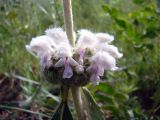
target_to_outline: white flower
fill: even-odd
[[[84,69],[82,65],[77,65],[76,67],[76,71],[79,75],[80,74],[84,72]]]
[[[94,62],[98,64],[98,66],[100,66],[106,70],[111,70],[113,71],[119,68],[117,67],[116,66],[116,62],[115,58],[114,58],[106,52],[102,51],[97,52],[92,58],[91,56],[91,62]]]
[[[80,35],[80,36],[77,42],[76,46],[77,50],[79,48],[84,49],[88,48],[92,50],[93,49],[95,44],[96,44],[97,40],[93,33],[88,30],[83,29],[79,31]]]
[[[90,78],[90,81],[95,85],[99,85],[99,83],[101,80],[100,81],[100,76],[96,75],[97,74],[92,74]]]
[[[104,71],[104,69],[99,67],[97,63],[96,62],[92,62],[90,66],[88,67],[86,71],[90,73],[91,75],[90,80],[94,85],[98,85],[100,81],[100,75],[101,77],[103,73],[100,72]]]
[[[62,28],[50,28],[45,31],[45,32],[47,36],[51,37],[54,42],[58,45],[60,45],[62,43],[70,44],[69,43],[68,39],[66,33],[67,32],[64,32]]]
[[[57,59],[64,57],[72,57],[72,53],[73,55],[72,50],[70,44],[61,43],[58,47],[57,49],[56,56]]]
[[[48,67],[50,66],[52,62],[51,61],[51,57],[55,54],[57,47],[57,46],[52,40],[50,37],[43,35],[45,36],[41,36],[34,38],[33,37],[29,45],[26,45],[26,49],[32,54],[34,55],[35,52],[36,54],[40,59],[40,63],[42,67],[43,70],[46,67],[44,66]]]
[[[119,53],[118,48],[113,45],[108,45],[107,43],[101,44],[102,43],[96,45],[97,52],[98,51],[104,51],[111,55],[112,57],[116,58],[120,58],[124,55],[121,53]]]
[[[118,69],[118,67],[116,67],[116,62],[115,58],[114,58],[106,52],[102,51],[97,52],[94,56],[91,57],[90,61],[90,65],[87,69],[87,72],[91,73],[90,81],[94,82],[94,84],[97,83],[97,85],[100,79],[100,76],[103,76],[104,72],[104,70],[111,70],[113,71]]]
[[[103,43],[110,43],[114,40],[114,36],[110,35],[106,33],[96,33],[95,35],[98,40],[98,42]]]
[[[47,55],[41,56],[40,61],[41,69],[43,72],[45,68],[48,68],[52,66],[53,64],[51,57],[52,56],[50,56],[46,54]]]
[[[93,84],[97,85],[100,81],[100,77],[104,75],[104,70],[109,70],[113,71],[118,69],[118,67],[116,67],[116,58],[120,58],[124,55],[118,51],[118,48],[112,45],[108,45],[114,40],[114,36],[110,35],[106,33],[92,33],[91,31],[83,29],[79,31],[79,35],[80,35],[74,48],[71,46],[69,42],[67,37],[66,32],[64,32],[62,28],[50,28],[45,31],[45,35],[34,38],[32,40],[29,45],[26,45],[26,49],[32,54],[36,54],[40,59],[40,63],[42,71],[47,68],[51,66],[57,68],[61,67],[64,70],[62,75],[63,79],[69,79],[74,75],[72,74],[76,72],[81,78],[80,74],[84,73],[85,75],[84,71],[88,71],[87,72],[87,76],[90,75],[90,80]],[[87,61],[86,63],[87,63],[85,67],[83,67],[83,60],[87,58],[88,60],[89,58],[89,66]],[[76,62],[72,57],[74,52],[76,58]],[[54,56],[54,60],[54,65],[52,59]],[[87,67],[87,69],[85,70],[83,69]]]
[[[97,40],[94,34],[88,30],[83,29],[79,31],[80,35],[80,36],[77,42],[75,49],[75,53],[79,54],[79,61],[77,61],[81,64],[83,64],[83,57],[85,56],[85,52],[87,48],[88,49],[91,51],[95,50],[94,49],[94,47],[97,42]]]
[[[72,55],[72,50],[71,45],[70,45],[67,37],[66,32],[64,32],[62,28],[51,28],[49,29],[48,29],[45,31],[46,35],[47,35],[52,38],[53,41],[58,45],[56,54],[56,58],[58,59],[64,57],[71,57]]]
[[[38,57],[40,57],[44,55],[45,54],[50,54],[55,53],[56,48],[57,50],[57,45],[51,40],[52,39],[47,36],[38,36],[40,37],[32,38],[32,39],[30,43],[30,45],[26,45],[26,48],[28,51],[33,53],[33,52],[37,54]]]

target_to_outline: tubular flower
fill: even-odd
[[[73,71],[71,66],[77,66],[78,63],[72,58],[62,57],[64,58],[62,58],[53,66],[58,67],[63,67],[64,66],[63,78],[65,79],[66,78],[71,78],[73,74]]]
[[[100,79],[95,80],[95,78],[100,78],[100,76],[103,76],[104,72],[104,70],[109,70],[113,71],[118,69],[118,67],[116,67],[116,60],[110,55],[106,52],[102,51],[97,52],[94,56],[91,57],[90,62],[91,63],[89,67],[87,69],[87,73],[88,71],[91,75],[90,80],[95,82],[92,83],[97,84],[98,84],[100,80]]]
[[[86,50],[87,49],[91,51],[93,51],[95,45],[97,41],[97,39],[93,33],[88,30],[83,29],[79,31],[80,36],[77,42],[75,50],[76,53],[79,54],[79,61],[78,59],[79,63],[83,64],[83,60]]]
[[[32,39],[32,42],[31,40],[30,45],[26,45],[26,49],[32,54],[34,55],[35,52],[36,54],[39,58],[40,60],[40,64],[43,71],[45,67],[50,67],[52,63],[51,59],[54,54],[55,54],[57,47],[57,46],[52,40],[52,39],[47,36],[43,35],[45,36],[40,36]]]
[[[124,55],[118,51],[118,48],[113,45],[109,44],[114,40],[114,36],[104,33],[92,33],[91,31],[83,29],[79,31],[79,37],[76,43],[75,47],[74,47],[70,45],[65,30],[64,32],[62,28],[50,28],[45,31],[45,35],[40,36],[32,39],[29,45],[26,45],[26,49],[33,55],[37,55],[40,60],[41,69],[42,71],[48,79],[52,79],[59,82],[56,83],[59,84],[67,84],[77,85],[79,86],[84,85],[90,81],[94,84],[96,85],[100,83],[101,78],[104,74],[104,71],[107,70],[113,71],[119,69],[116,65],[116,59],[120,58]]]

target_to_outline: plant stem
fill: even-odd
[[[71,0],[63,0],[63,6],[64,20],[66,32],[71,45],[74,47],[75,43],[74,37],[73,34],[73,20],[72,9],[72,5]],[[71,88],[73,99],[75,105],[76,113],[77,111],[78,120],[85,120],[85,119],[84,115],[85,116],[82,104],[81,91],[80,89],[82,88],[76,86]]]
[[[73,33],[73,20],[72,9],[72,5],[71,0],[63,0],[63,6],[64,20],[65,27],[68,38],[71,45],[74,46],[75,44]]]
[[[78,118],[78,120],[85,120],[85,116],[82,102],[81,93],[81,88],[79,87],[72,87],[71,91],[72,89],[72,94],[75,106]]]
[[[62,102],[67,102],[68,101],[68,97],[69,87],[67,86],[61,86],[61,94]]]

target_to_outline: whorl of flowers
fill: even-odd
[[[118,48],[114,46],[109,44],[114,40],[114,36],[110,35],[106,33],[94,33],[88,30],[81,29],[83,30],[78,31],[79,35],[79,37],[74,47],[69,44],[69,41],[65,32],[60,28],[53,28],[45,30],[45,35],[33,38],[32,39],[29,45],[26,45],[26,49],[32,54],[37,55],[40,60],[40,63],[42,72],[47,71],[45,70],[50,70],[51,67],[54,70],[50,72],[55,72],[60,73],[62,74],[57,77],[55,77],[55,79],[59,79],[61,75],[62,76],[60,81],[67,79],[68,81],[71,80],[75,79],[74,82],[75,84],[78,80],[81,86],[81,82],[86,79],[94,84],[98,84],[101,78],[100,77],[104,75],[104,70],[109,70],[113,71],[119,69],[116,65],[116,59],[120,58],[124,55],[120,53],[119,54]],[[59,71],[61,72],[56,72]]]

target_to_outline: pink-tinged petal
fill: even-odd
[[[45,55],[41,57],[40,60],[41,69],[43,72],[45,68],[47,63],[47,58],[48,60],[47,55]]]
[[[94,74],[92,74],[90,78],[90,80],[94,85],[98,85],[100,81],[100,77],[98,75]]]
[[[68,60],[69,64],[73,66],[78,66],[79,65],[73,58],[69,57]]]
[[[57,63],[55,63],[54,67],[60,67],[64,66],[64,61],[62,57]]]
[[[106,70],[111,70],[116,68],[116,62],[115,58],[111,56],[111,55],[106,52],[102,51],[100,51],[96,53],[91,59],[91,63],[94,62],[95,63],[100,67],[104,68]]]
[[[93,68],[92,69],[92,64],[85,70],[90,73],[91,73]]]
[[[70,44],[61,43],[58,47],[56,53],[56,55],[55,55],[57,59],[64,57],[71,57],[73,53],[72,54],[72,49],[70,45]]]
[[[81,49],[85,50],[87,48],[91,50],[94,49],[94,45],[97,43],[97,39],[93,33],[88,30],[82,29],[84,30],[80,30],[80,32],[79,30],[80,36],[77,42],[76,47],[76,53],[78,53],[79,49]]]
[[[85,55],[85,50],[79,50],[79,58],[78,63],[82,65],[83,65],[83,59]]]
[[[58,45],[60,45],[62,43],[67,43],[68,45],[69,42],[67,37],[66,32],[64,32],[62,28],[50,28],[45,31],[45,32],[47,36],[51,37],[54,42]]]
[[[98,66],[98,74],[99,76],[103,76],[104,74],[104,68],[100,66]]]
[[[48,54],[51,56],[51,55],[55,54],[55,53],[57,46],[54,42],[50,42],[52,41],[51,38],[47,37],[49,36],[42,35],[44,36],[39,36],[35,38],[32,38],[32,39],[29,45],[26,45],[26,48],[31,54],[36,53],[39,58],[40,58],[45,55]]]
[[[48,67],[52,66],[53,63],[52,62],[51,57],[47,54],[43,56],[40,58],[41,71],[42,69],[42,71],[46,68],[50,68]]]
[[[100,76],[103,76],[104,72],[104,69],[102,68],[98,68],[100,67],[96,65],[98,64],[92,63],[87,69],[86,71],[90,73],[91,75],[90,80],[94,85],[98,85],[100,80]]]
[[[111,71],[115,71],[118,70],[118,67],[115,67],[111,69]]]
[[[110,55],[108,53],[104,52],[103,55],[104,55],[103,59],[104,57],[104,61],[102,61],[101,66],[102,64],[102,68],[103,66],[105,70],[113,70],[118,67],[116,67],[116,62],[115,58],[114,58]]]
[[[82,65],[78,65],[77,67],[76,65],[76,71],[79,75],[80,74],[84,72],[84,69]]]
[[[97,51],[101,51],[99,50],[104,51],[111,55],[112,57],[116,58],[120,58],[124,55],[118,51],[118,48],[113,45],[103,44],[97,44]]]
[[[71,78],[73,75],[73,71],[68,61],[69,60],[66,60],[64,65],[65,69],[64,70],[63,76],[64,80],[66,78]]]
[[[83,59],[85,54],[85,50],[80,50],[79,53],[80,57],[79,55],[79,59]]]
[[[106,33],[98,33],[94,35],[96,36],[100,43],[110,43],[114,40],[114,36],[110,35]]]
[[[34,52],[33,54],[33,51],[32,51],[30,46],[28,45],[25,46],[28,52],[34,56],[36,56]]]

